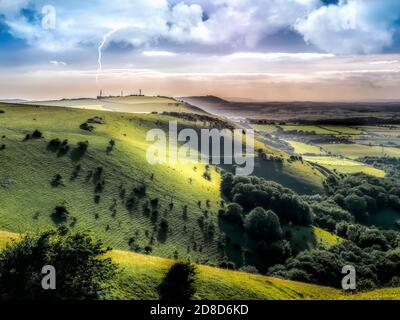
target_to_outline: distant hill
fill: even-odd
[[[7,103],[24,103],[29,102],[29,100],[19,99],[0,99],[0,102]]]
[[[230,102],[219,97],[211,95],[207,95],[205,96],[197,96],[183,97],[182,99],[186,101],[186,100],[190,101],[196,101],[210,103],[228,103]]]

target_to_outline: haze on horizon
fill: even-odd
[[[275,101],[317,101],[400,100],[400,2],[396,0],[273,0],[269,1],[257,0],[116,0],[112,2],[101,0],[83,2],[76,0],[50,2],[55,14],[54,27],[48,28],[42,22],[49,17],[49,3],[45,0],[0,0],[0,99],[23,99],[38,100],[85,97],[95,97],[102,88],[105,95],[133,94],[140,89],[146,94],[175,96],[210,95],[230,98]],[[99,48],[101,52],[101,70],[99,70]]]

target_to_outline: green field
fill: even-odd
[[[251,124],[251,126],[254,130],[267,132],[268,133],[272,133],[277,131],[277,127],[275,125],[261,124]]]
[[[341,159],[336,157],[324,156],[304,156],[303,159],[310,162],[321,166],[326,168],[331,171],[335,171],[339,173],[350,174],[359,173],[361,172],[370,175],[378,177],[384,177],[385,175],[384,171],[371,167],[359,162],[351,160],[345,159]]]
[[[357,144],[324,144],[323,147],[333,153],[336,154],[353,159],[356,159],[361,157],[370,156],[383,156],[396,157],[400,157],[400,148],[386,147],[383,148],[379,146],[372,146]]]
[[[291,146],[294,148],[294,153],[302,155],[307,154],[321,155],[325,155],[327,153],[320,148],[320,147],[304,143],[295,141],[285,141]]]

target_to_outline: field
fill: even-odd
[[[383,156],[396,157],[400,157],[400,149],[398,148],[388,147],[372,146],[357,144],[323,144],[322,146],[326,149],[335,154],[341,155],[352,159],[356,159],[361,157],[370,156]]]
[[[251,126],[254,130],[267,132],[268,133],[272,133],[277,131],[277,127],[275,125],[259,124],[251,124]]]
[[[385,173],[381,170],[371,167],[362,163],[351,160],[328,156],[304,156],[303,159],[310,162],[326,168],[331,171],[335,171],[339,173],[352,174],[361,172],[370,175],[378,177],[384,177]]]
[[[300,142],[294,141],[285,141],[291,146],[294,148],[294,153],[302,155],[307,154],[321,155],[325,155],[326,153],[324,150],[317,146],[312,145]]]

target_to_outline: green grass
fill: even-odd
[[[291,236],[290,237],[290,242],[293,252],[297,253],[301,251],[313,248],[320,247],[328,248],[344,240],[334,234],[314,226],[310,227],[298,226],[290,226],[286,225],[282,227],[285,233],[289,232]]]
[[[379,146],[370,146],[358,144],[324,144],[322,146],[331,152],[352,159],[356,159],[361,157],[370,156],[379,156],[400,157],[400,148],[386,147],[383,148]]]
[[[361,172],[370,175],[378,177],[384,177],[385,175],[384,171],[371,167],[359,162],[351,160],[328,156],[304,156],[303,159],[310,162],[321,166],[326,168],[331,171],[339,173],[350,174],[359,173]]]
[[[285,141],[291,146],[294,148],[294,152],[297,154],[301,154],[302,155],[307,154],[324,155],[326,154],[320,147],[304,143],[295,141]]]
[[[251,124],[251,126],[254,130],[267,132],[268,133],[272,133],[277,131],[277,127],[275,125],[259,124]]]

